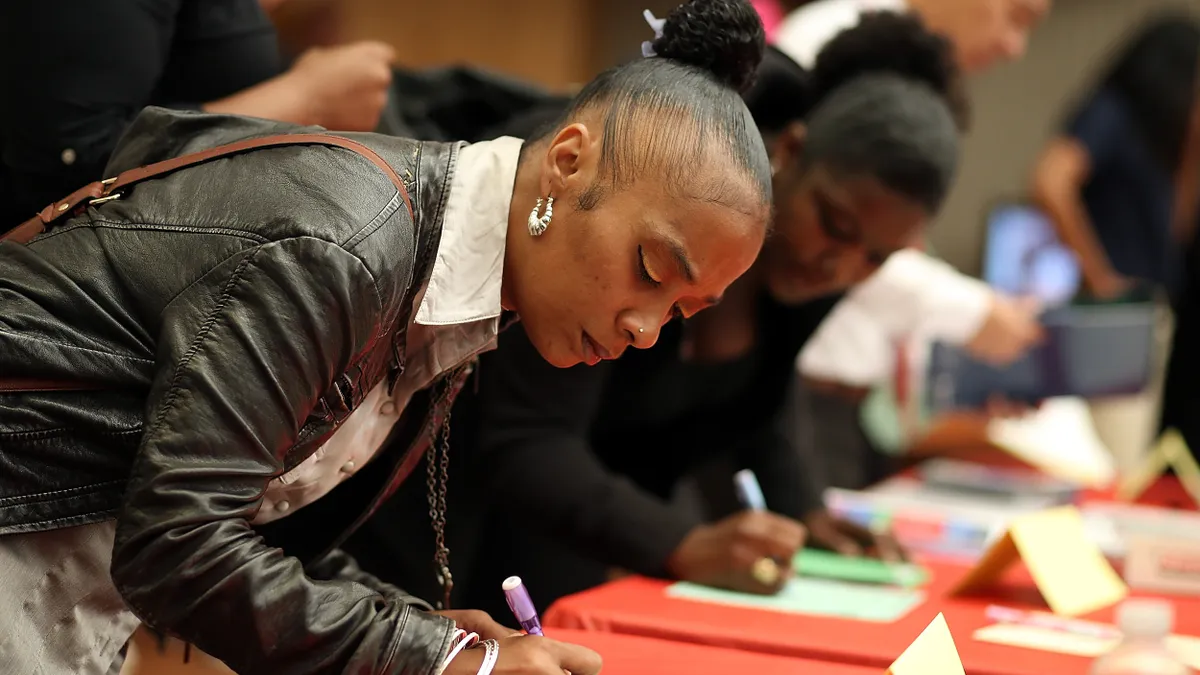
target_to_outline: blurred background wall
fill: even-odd
[[[597,71],[638,54],[640,43],[651,35],[640,13],[647,7],[661,16],[677,3],[672,0],[444,0],[435,3],[416,0],[291,0],[279,20],[285,41],[289,38],[289,24],[319,26],[320,36],[306,35],[303,40],[377,38],[396,46],[402,66],[424,67],[466,62],[563,89],[586,80]],[[978,273],[985,210],[997,199],[1023,194],[1034,157],[1069,102],[1089,87],[1108,49],[1149,12],[1165,6],[1186,4],[1200,14],[1200,0],[1057,0],[1049,18],[1034,34],[1027,59],[995,69],[971,81],[976,119],[966,144],[963,168],[954,191],[932,234],[936,251],[967,272]],[[322,16],[320,22],[301,21],[316,12]]]
[[[1025,193],[1032,164],[1048,136],[1056,129],[1069,103],[1089,89],[1104,64],[1108,49],[1137,26],[1140,18],[1158,8],[1187,5],[1200,14],[1200,0],[1057,0],[1047,21],[1035,31],[1026,59],[999,67],[972,80],[971,87],[975,116],[974,127],[966,143],[964,161],[955,188],[933,232],[933,242],[938,253],[968,273],[978,273],[983,243],[983,214],[994,200]]]

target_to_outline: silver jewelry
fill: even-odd
[[[545,200],[539,197],[528,219],[527,224],[529,232],[532,236],[539,236],[543,234],[551,222],[553,215],[553,209],[554,197],[547,197]],[[544,202],[545,208],[544,214],[538,216]]]
[[[644,327],[639,327],[638,330],[639,333],[644,333],[645,331]]]
[[[479,636],[475,633],[456,628],[451,643],[455,645],[449,654],[444,660],[437,672],[440,675],[446,670],[452,660],[461,653],[465,649],[475,646],[479,640]]]
[[[480,644],[485,648],[485,654],[477,675],[490,675],[498,661],[499,647],[498,641],[494,639],[489,639]]]

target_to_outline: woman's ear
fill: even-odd
[[[569,183],[579,181],[583,170],[595,161],[594,155],[597,149],[593,147],[593,139],[587,126],[581,123],[573,123],[563,128],[551,139],[546,153],[540,188],[543,194],[549,195],[560,194],[566,191]]]
[[[772,143],[770,155],[773,174],[777,174],[787,168],[798,164],[803,152],[807,133],[807,127],[803,122],[794,121],[778,134]]]

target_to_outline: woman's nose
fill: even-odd
[[[656,343],[659,336],[661,325],[659,321],[647,320],[645,314],[631,311],[623,313],[619,321],[619,327],[627,336],[631,345],[635,348],[642,349],[650,348]]]

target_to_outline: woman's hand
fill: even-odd
[[[328,48],[314,48],[304,53],[284,77],[299,90],[313,123],[337,131],[372,131],[376,128],[385,105],[392,78],[391,65],[395,58],[394,50],[388,45],[380,42],[366,41]]]
[[[498,640],[499,648],[498,659],[492,671],[494,675],[596,675],[601,671],[602,660],[599,654],[584,647],[535,636],[519,635]],[[461,653],[453,659],[444,671],[444,675],[475,675],[481,666],[485,653],[484,646],[476,646]]]
[[[990,364],[999,366],[1006,365],[1020,358],[1044,336],[1038,317],[1039,309],[1036,300],[1025,298],[1015,299],[995,294],[988,314],[983,324],[966,346],[972,355]]]
[[[520,631],[513,630],[495,621],[488,613],[478,610],[447,610],[433,613],[453,620],[457,628],[477,634],[481,640],[506,638],[521,635]]]
[[[792,560],[804,543],[806,534],[803,525],[788,518],[767,512],[744,511],[711,525],[702,525],[693,529],[673,553],[667,563],[667,571],[677,578],[701,584],[757,594],[774,594],[780,590],[792,574]],[[773,576],[763,573],[772,570]]]
[[[854,523],[837,518],[826,509],[818,509],[805,516],[804,523],[808,531],[809,545],[828,550],[847,556],[857,556],[868,555],[889,562],[903,562],[908,558],[901,546],[889,534],[873,532]]]
[[[300,57],[289,71],[272,79],[222,99],[204,104],[204,110],[214,113],[244,115],[305,125],[319,125],[335,131],[373,131],[377,127],[386,102],[392,78],[391,64],[395,54],[389,45],[376,42],[360,42],[342,46],[311,49]]]
[[[1085,280],[1088,291],[1097,298],[1103,300],[1111,300],[1119,298],[1130,292],[1135,286],[1134,281],[1112,270],[1093,275]]]

